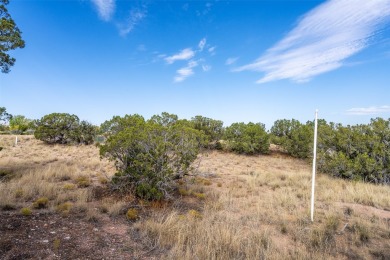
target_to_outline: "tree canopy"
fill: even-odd
[[[174,186],[174,180],[182,177],[191,170],[191,163],[196,159],[203,140],[203,134],[199,131],[188,126],[186,122],[178,119],[176,115],[165,113],[161,115],[155,115],[149,120],[145,120],[141,115],[126,115],[123,117],[113,117],[113,119],[102,124],[101,128],[106,129],[107,139],[105,143],[100,146],[100,155],[114,161],[118,171],[112,179],[115,189],[123,191],[130,191],[140,198],[150,200],[160,200],[164,198],[169,198]]]
[[[30,123],[33,121],[29,119],[22,115],[15,115],[10,119],[9,123],[11,131],[13,131],[16,133],[20,133],[24,132],[29,129],[30,125]]]
[[[97,128],[91,124],[85,121],[80,122],[79,118],[75,115],[71,115],[67,113],[54,113],[43,116],[41,120],[33,123],[36,124],[36,129],[33,135],[38,139],[47,143],[52,144],[56,143],[59,144],[67,144],[71,143],[84,144],[93,144],[97,132]]]
[[[225,140],[227,145],[227,149],[239,153],[251,155],[260,153],[265,154],[269,153],[269,136],[265,129],[265,125],[261,123],[254,123],[250,122],[246,124],[242,122],[240,123],[234,123],[230,126],[226,128],[225,133]]]
[[[9,121],[12,117],[12,115],[6,112],[6,108],[4,107],[0,107],[0,122],[5,122]]]
[[[0,68],[3,73],[7,73],[10,71],[10,67],[13,66],[16,60],[7,53],[12,50],[19,48],[25,48],[25,43],[21,36],[21,32],[12,18],[7,9],[6,6],[9,2],[9,0],[0,0]]]

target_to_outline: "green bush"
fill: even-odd
[[[209,118],[198,115],[199,116],[196,116],[191,119],[191,123],[192,123],[194,128],[204,133],[204,134],[207,139],[207,147],[216,149],[220,149],[221,148],[219,142],[219,141],[222,137],[224,132],[223,123],[222,121]]]
[[[82,144],[89,144],[93,143],[97,132],[97,128],[89,123],[82,120],[80,124],[79,118],[75,115],[71,115],[66,113],[53,113],[43,117],[42,119],[36,122],[36,129],[33,135],[38,139],[50,144],[56,143],[63,144],[73,143]]]
[[[307,125],[301,125],[291,131],[290,138],[286,139],[285,143],[282,144],[282,147],[291,155],[298,158],[307,158],[311,157],[313,151],[313,147],[314,129],[311,125],[305,124]]]
[[[174,125],[179,120],[177,115],[168,113],[166,112],[164,112],[160,114],[162,115],[154,115],[151,117],[149,121],[151,121],[162,126],[167,127]]]
[[[138,115],[127,115],[123,117],[115,117],[110,121],[105,121],[103,128],[108,129],[106,132],[107,139],[104,145],[100,145],[100,153],[102,157],[106,157],[115,162],[117,172],[112,179],[113,188],[123,191],[130,191],[140,198],[148,200],[160,200],[169,196],[173,189],[174,179],[181,178],[191,170],[191,164],[196,158],[203,139],[200,132],[188,126],[179,120],[171,124],[161,124],[152,119],[147,121],[142,117]]]
[[[134,126],[138,120],[140,120],[144,121],[144,118],[139,115],[135,114],[133,115],[126,115],[123,117],[118,116],[114,116],[111,120],[108,120],[101,124],[99,128],[99,134],[105,137],[106,138],[110,136],[113,136],[126,129]]]
[[[277,120],[274,124],[271,129],[271,142],[282,147],[287,153],[294,157],[301,158],[308,158],[311,156],[313,148],[313,139],[314,127],[312,122],[308,122],[305,124],[300,123],[298,120],[292,119],[290,120],[284,119],[282,120]]]
[[[9,121],[9,125],[12,132],[12,133],[17,134],[21,134],[29,129],[30,123],[32,120],[26,118],[25,116],[21,115],[14,115]]]
[[[147,200],[162,200],[164,197],[164,193],[158,189],[157,185],[155,182],[154,184],[144,183],[140,182],[136,187],[135,194],[140,198]],[[154,178],[152,177],[151,177],[152,179]]]
[[[64,144],[72,142],[72,132],[76,131],[79,123],[79,119],[76,115],[72,115],[65,113],[53,113],[45,116],[39,121],[37,128],[34,134],[36,138],[43,141],[47,143],[57,143]]]
[[[319,141],[319,161],[318,166],[321,171],[328,173],[334,176],[338,177],[377,183],[390,184],[390,121],[379,118],[371,120],[370,124],[365,125],[347,126],[338,125],[331,127],[332,131],[328,131],[328,134],[321,133],[322,137]]]
[[[298,120],[293,119],[291,120],[284,119],[275,121],[270,130],[270,136],[271,142],[277,145],[285,145],[286,140],[291,139],[292,132],[302,125]]]
[[[318,131],[317,154],[318,169],[333,176],[355,180],[361,180],[369,182],[388,184],[390,183],[390,121],[379,118],[375,118],[367,125],[343,126],[340,124],[328,123],[324,120],[318,120]],[[310,121],[303,125],[294,119],[292,120],[280,120],[276,121],[271,129],[272,141],[286,150],[290,155],[300,158],[312,158],[312,153],[313,143],[314,123]]]
[[[265,130],[264,124],[258,123],[256,124],[251,122],[247,124],[243,123],[234,123],[230,126],[226,128],[225,133],[224,141],[227,149],[238,153],[247,154],[255,154],[260,153],[265,154],[269,152],[269,136]]]
[[[79,144],[86,144],[86,145],[94,143],[95,139],[96,136],[98,131],[96,126],[93,125],[86,121],[81,121],[76,129],[72,132],[71,133],[71,139],[75,142]]]

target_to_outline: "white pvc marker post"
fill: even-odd
[[[15,137],[15,146],[17,146],[18,141],[18,137],[16,135]]]
[[[313,155],[313,159],[312,178],[312,185],[311,204],[311,220],[313,223],[314,219],[314,201],[315,187],[315,183],[316,165],[316,156],[317,138],[317,124],[318,110],[316,110],[315,113],[315,119],[314,138],[314,142]]]

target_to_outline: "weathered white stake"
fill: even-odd
[[[15,137],[15,147],[17,145],[18,141],[18,137],[16,135]]]
[[[316,156],[317,138],[317,124],[318,110],[316,110],[315,113],[315,118],[314,137],[314,142],[313,155],[313,159],[312,178],[312,185],[311,204],[311,220],[313,223],[314,219],[314,203],[315,185],[316,166]]]

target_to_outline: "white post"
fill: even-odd
[[[15,146],[17,146],[18,141],[18,137],[16,135],[15,137]]]
[[[313,159],[312,178],[312,185],[311,204],[311,219],[312,223],[314,221],[313,216],[314,218],[314,202],[315,184],[316,165],[316,156],[317,138],[317,124],[318,110],[316,110],[315,113],[315,119],[314,138],[314,142],[313,155]]]

